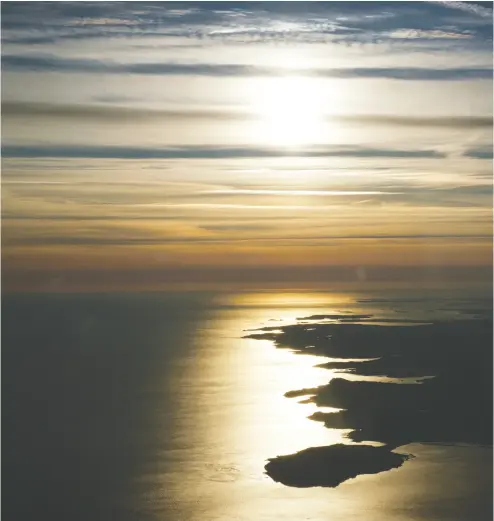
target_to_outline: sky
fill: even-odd
[[[177,283],[183,285],[288,282],[293,285],[404,278],[412,281],[449,274],[453,281],[464,275],[492,274],[492,2],[6,2],[2,2],[2,281],[5,291],[115,290],[160,289]]]

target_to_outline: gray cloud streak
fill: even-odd
[[[165,63],[123,63],[92,60],[59,58],[53,55],[17,55],[11,54],[2,56],[2,70],[37,71],[85,72],[113,74],[169,75],[233,77],[244,76],[282,76],[291,74],[348,79],[353,78],[383,78],[399,80],[434,81],[456,81],[474,79],[493,79],[492,69],[484,68],[453,68],[437,69],[414,67],[374,68],[353,68],[309,69],[305,70],[261,67],[232,64],[205,64]]]
[[[39,102],[28,102],[6,101],[2,104],[2,114],[6,117],[42,117],[73,120],[72,119],[104,120],[120,122],[124,120],[149,119],[212,119],[233,120],[245,118],[250,115],[241,112],[214,110],[190,110],[154,109],[108,105],[62,105]]]
[[[410,127],[426,127],[449,128],[458,128],[462,129],[475,128],[492,128],[493,124],[493,117],[474,116],[460,117],[435,117],[391,116],[369,115],[361,116],[358,115],[354,116],[345,116],[339,119],[344,121],[353,122],[360,124],[383,125]]]
[[[118,122],[122,121],[163,119],[184,120],[206,120],[231,121],[256,119],[256,114],[239,110],[225,110],[213,109],[205,110],[197,109],[193,110],[171,109],[149,109],[141,107],[131,107],[111,105],[65,105],[37,102],[4,101],[2,105],[2,113],[4,117],[41,117],[74,120],[74,119],[110,121]],[[462,128],[493,128],[493,118],[485,116],[447,117],[428,117],[373,115],[328,115],[327,120],[332,121],[339,121],[346,123],[392,126],[413,127]]]
[[[375,234],[363,235],[333,235],[301,237],[297,236],[257,237],[241,238],[228,237],[204,238],[199,236],[193,237],[172,237],[150,238],[133,237],[123,238],[112,238],[109,230],[109,237],[65,236],[56,235],[43,237],[18,237],[4,238],[5,244],[11,246],[40,246],[44,245],[61,246],[98,246],[102,245],[115,246],[128,246],[161,245],[183,243],[192,243],[196,244],[203,243],[229,243],[264,242],[277,243],[343,240],[483,240],[492,241],[492,235],[480,234],[426,234],[392,235]]]
[[[475,159],[492,160],[493,158],[493,146],[485,146],[483,147],[472,148],[466,151],[465,156]]]
[[[379,149],[360,147],[346,147],[308,148],[295,150],[255,147],[215,147],[199,146],[164,148],[147,148],[104,146],[23,146],[7,145],[2,148],[2,157],[47,158],[97,158],[101,159],[110,158],[133,159],[204,159],[247,158],[294,157],[345,157],[368,158],[376,157],[391,158],[442,158],[446,156],[442,153],[434,150],[415,150]]]

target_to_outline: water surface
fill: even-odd
[[[441,307],[437,301],[408,301],[378,302],[378,295],[320,294],[198,294],[3,296],[2,336],[3,390],[3,514],[5,519],[51,521],[109,521],[207,521],[342,520],[394,521],[487,519],[493,486],[487,476],[492,468],[490,448],[419,445],[409,448],[416,458],[398,469],[372,476],[360,476],[333,489],[298,490],[274,483],[264,473],[264,464],[269,457],[296,452],[307,447],[342,442],[346,431],[325,429],[320,423],[306,419],[316,408],[282,396],[289,390],[322,385],[333,376],[330,370],[313,367],[324,359],[275,348],[271,342],[241,338],[247,329],[287,323],[298,317],[347,309],[357,312],[389,308],[408,316],[414,308],[419,315]],[[458,313],[450,298],[441,297],[445,314]],[[478,307],[478,301],[469,300],[461,306]]]

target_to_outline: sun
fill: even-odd
[[[288,147],[309,145],[323,141],[325,130],[324,103],[324,92],[321,85],[316,79],[308,77],[282,77],[260,80],[252,91],[252,109],[256,122],[254,130],[257,138],[262,142],[274,146],[284,146]]]

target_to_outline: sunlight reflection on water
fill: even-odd
[[[397,498],[395,484],[399,483],[403,494],[410,501],[427,496],[429,468],[438,468],[437,463],[415,459],[398,469],[374,476],[360,476],[341,485],[336,489],[295,489],[275,483],[264,474],[264,466],[268,458],[299,451],[314,446],[346,442],[344,430],[326,429],[323,424],[306,418],[318,409],[314,405],[298,403],[306,397],[290,399],[283,395],[288,391],[326,384],[335,375],[331,370],[315,367],[327,359],[276,348],[271,341],[242,338],[246,330],[269,326],[292,322],[298,317],[324,312],[331,313],[351,303],[349,296],[318,295],[313,298],[309,295],[242,295],[231,300],[223,297],[217,308],[212,309],[208,319],[198,325],[193,354],[184,362],[176,397],[178,414],[173,431],[176,449],[158,454],[155,469],[142,478],[154,484],[142,501],[154,512],[155,521],[277,521],[282,518],[291,521],[310,519],[314,521],[344,521],[352,520],[381,521],[423,519],[420,515],[416,516]],[[445,480],[443,488],[436,486],[434,497],[447,494],[449,483]],[[163,425],[163,439],[171,438],[167,426]]]
[[[169,452],[159,454],[157,462],[143,479],[154,485],[143,498],[147,509],[152,508],[158,521],[176,515],[178,519],[242,520],[273,519],[286,510],[279,505],[269,514],[274,505],[265,510],[266,494],[286,494],[285,487],[271,481],[264,473],[264,466],[268,458],[301,450],[308,447],[342,442],[345,431],[328,429],[307,417],[317,410],[313,404],[300,404],[297,400],[284,397],[286,391],[325,384],[332,378],[331,370],[313,367],[323,359],[313,356],[295,354],[289,350],[277,349],[272,342],[241,338],[247,329],[253,329],[282,315],[287,321],[314,311],[318,308],[279,308],[254,305],[228,306],[213,311],[209,319],[200,324],[196,338],[194,355],[184,363],[182,382],[177,394],[176,448],[172,459]],[[176,513],[169,514],[171,501],[176,507]],[[163,425],[163,439],[171,436]],[[289,490],[292,497],[298,496],[301,491]],[[245,505],[245,498],[250,498],[250,505]],[[199,517],[197,502],[201,504]]]
[[[208,432],[212,439],[220,439],[224,432],[228,433],[228,444],[243,452],[249,458],[253,468],[262,468],[267,458],[304,449],[309,446],[342,442],[345,431],[325,429],[321,424],[307,419],[318,408],[313,404],[301,404],[295,399],[287,399],[284,395],[287,391],[326,384],[333,378],[333,371],[314,366],[325,359],[316,356],[295,354],[289,350],[276,348],[272,341],[238,338],[244,330],[257,327],[275,317],[282,317],[285,323],[318,310],[313,308],[290,309],[266,307],[265,309],[244,309],[225,322],[221,319],[212,328],[224,329],[217,336],[218,343],[224,346],[224,350],[217,351],[214,364],[210,356],[199,361],[198,369],[202,375],[216,382],[224,382],[226,377],[231,387],[226,395],[217,394],[218,406],[225,410],[228,405],[230,414],[225,414],[220,422],[208,424]],[[212,405],[204,402],[204,408]]]

